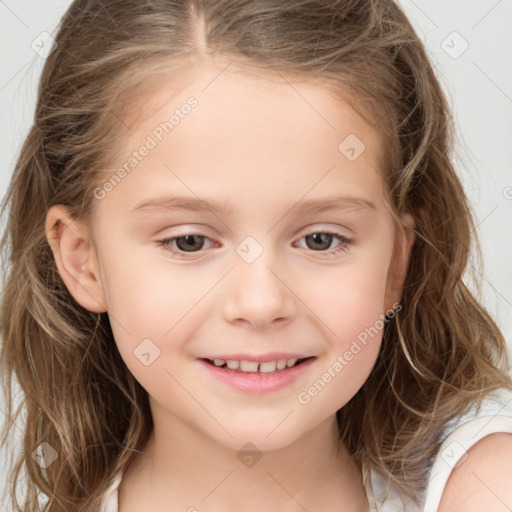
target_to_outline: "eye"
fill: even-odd
[[[211,240],[207,237],[197,233],[186,233],[188,234],[167,238],[158,242],[158,245],[161,246],[163,250],[171,252],[173,254],[180,256],[184,253],[194,253],[199,251],[203,246],[205,240]],[[178,250],[174,249],[174,245],[175,241]]]
[[[312,231],[302,237],[306,242],[307,247],[317,252],[323,253],[327,255],[333,255],[343,251],[347,251],[353,241],[343,235],[337,233],[320,231]],[[333,249],[327,250],[337,238],[341,243]]]

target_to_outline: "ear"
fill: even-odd
[[[387,277],[385,301],[384,307],[386,311],[393,309],[393,305],[401,301],[405,279],[407,273],[411,250],[416,236],[414,232],[416,225],[414,218],[409,214],[404,214],[402,217],[403,230],[396,228],[395,232],[394,249]]]
[[[62,205],[51,206],[47,214],[45,226],[46,236],[53,253],[58,271],[68,290],[79,304],[86,309],[93,312],[100,313],[107,311],[103,289],[99,273],[98,259],[92,243],[89,232],[85,225],[72,217],[66,207]]]

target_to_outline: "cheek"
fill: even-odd
[[[357,393],[369,376],[379,354],[385,322],[384,302],[387,267],[379,264],[373,265],[361,264],[361,267],[355,265],[345,272],[341,271],[337,274],[336,279],[331,278],[328,282],[318,282],[310,297],[320,313],[325,337],[329,345],[319,361],[317,372],[310,381],[298,394],[296,398],[305,416],[311,419],[334,413],[345,405]],[[330,291],[325,295],[325,289]]]
[[[132,373],[143,386],[160,386],[162,378],[168,385],[169,378],[163,369],[180,368],[189,355],[187,348],[191,335],[197,330],[199,313],[207,301],[201,299],[211,287],[211,280],[198,271],[184,270],[184,266],[176,265],[172,267],[165,259],[155,258],[149,263],[144,251],[127,251],[121,255],[115,248],[117,244],[111,244],[109,250],[105,250],[106,257],[103,261],[104,287],[110,321],[115,341],[121,356]],[[149,359],[155,361],[145,367],[143,354],[150,353]]]
[[[187,288],[177,275],[175,279],[168,275],[164,278],[161,267],[157,265],[149,265],[133,253],[128,257],[112,250],[104,263],[104,272],[107,277],[104,284],[109,317],[115,342],[121,356],[130,372],[152,397],[162,392],[171,402],[180,398],[180,388],[167,373],[166,369],[173,371],[173,365],[181,366],[182,348],[188,338],[184,330],[189,329],[186,314],[191,302],[185,295]]]
[[[154,335],[160,337],[172,327],[190,308],[191,302],[197,299],[204,292],[200,286],[201,277],[197,272],[193,273],[185,271],[177,264],[174,272],[163,259],[152,259],[145,257],[144,251],[133,251],[129,254],[121,254],[113,248],[109,251],[105,251],[107,255],[104,262],[104,288],[109,314],[128,331],[147,337]]]
[[[309,388],[303,389],[303,400],[298,396],[298,402],[304,405],[311,403],[306,411],[319,415],[323,409],[333,413],[349,401],[365,382],[373,367],[379,353],[384,325],[384,306],[387,272],[389,263],[388,258],[373,258],[370,253],[368,257],[362,256],[331,274],[308,281],[309,286],[302,291],[303,295],[308,298],[306,302],[321,320],[318,324],[322,326],[324,338],[328,341],[329,347],[322,357],[317,373],[311,382]]]
[[[353,261],[349,262],[330,272],[323,275],[319,273],[309,279],[303,286],[300,293],[306,303],[320,319],[325,328],[326,337],[341,348],[346,341],[356,337],[361,331],[374,325],[376,321],[384,311],[384,307],[387,273],[389,262],[386,258],[354,257]]]

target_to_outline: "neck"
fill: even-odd
[[[273,450],[250,452],[230,449],[179,420],[157,421],[159,414],[154,415],[154,429],[143,453],[139,454],[123,476],[119,491],[119,512],[168,511],[171,503],[174,509],[194,512],[205,509],[212,510],[251,512],[258,510],[276,510],[289,511],[306,510],[339,511],[339,504],[344,503],[343,511],[367,511],[368,505],[362,481],[361,472],[339,438],[335,415],[288,446]]]

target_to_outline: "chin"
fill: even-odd
[[[283,449],[289,446],[295,442],[301,437],[307,433],[305,429],[300,432],[289,427],[285,429],[284,425],[279,425],[279,421],[275,421],[270,425],[255,420],[252,425],[242,429],[235,424],[225,426],[233,438],[223,432],[220,437],[216,437],[215,441],[227,448],[238,451],[249,443],[255,446],[258,451],[270,451]]]

